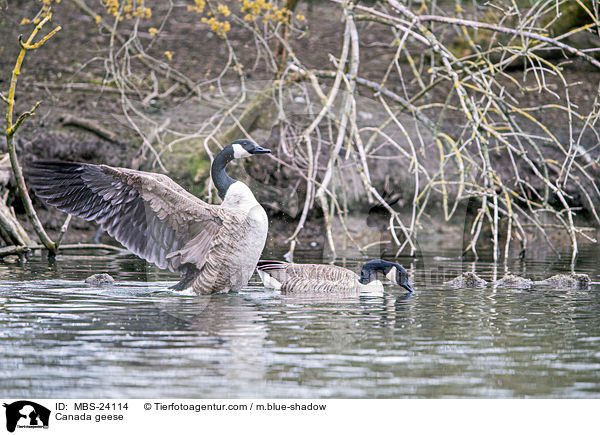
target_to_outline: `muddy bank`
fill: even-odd
[[[54,24],[64,27],[44,48],[28,55],[17,91],[19,111],[23,111],[39,99],[43,102],[37,114],[26,122],[19,135],[18,149],[23,162],[39,159],[73,160],[158,171],[163,171],[124,115],[124,103],[113,83],[108,83],[103,61],[108,55],[107,34],[69,1],[56,5]],[[284,244],[297,224],[306,193],[306,183],[294,164],[304,171],[303,150],[296,149],[294,142],[289,143],[290,150],[282,148],[277,113],[270,112],[268,101],[264,112],[249,124],[249,132],[265,146],[273,148],[278,159],[265,164],[249,161],[233,169],[231,173],[248,183],[269,214],[272,232],[267,246],[273,249]],[[197,32],[197,20],[181,8],[173,11],[175,19],[167,23],[164,36],[153,42],[151,35],[143,32],[139,37],[148,47],[148,54],[164,60],[166,51],[171,53],[170,66],[196,81],[215,75],[229,59],[222,41],[209,31]],[[336,221],[334,231],[340,245],[348,249],[364,248],[373,255],[394,255],[397,248],[388,231],[389,213],[364,191],[359,175],[349,170],[354,163],[349,158],[334,175],[333,187],[346,189],[343,206],[350,211],[345,229]],[[144,101],[145,95],[130,95],[137,116],[155,121],[169,129],[191,133],[217,112],[237,90],[237,77],[224,77],[222,89],[204,89],[202,95],[193,97],[183,88],[176,89],[168,98]],[[330,66],[330,53],[340,53],[341,12],[323,4],[311,2],[300,6],[299,12],[306,16],[311,31],[292,41],[295,52],[310,67]],[[368,162],[373,184],[395,210],[406,210],[413,203],[416,181],[410,158],[399,154],[391,145],[383,145]],[[443,221],[441,196],[435,191],[430,202],[430,210],[415,229],[418,246],[465,246],[479,202],[465,199],[451,222]],[[159,150],[167,173],[187,189],[205,199],[208,195],[209,158],[201,139],[195,138],[180,142],[171,149]],[[378,81],[392,59],[388,48],[394,41],[394,35],[366,23],[359,23],[361,58],[360,76]],[[571,84],[569,95],[583,114],[591,111],[600,73],[582,61],[564,64],[562,72]],[[16,58],[18,51],[17,37],[27,29],[19,24],[23,16],[34,15],[39,4],[30,0],[17,9],[8,7],[0,12],[0,57],[8,60]],[[433,175],[439,171],[439,154],[430,137],[414,127],[414,118],[404,114],[400,119],[406,133],[393,126],[382,130],[400,142],[404,133],[416,144],[429,143],[418,150],[424,157],[424,168]],[[514,77],[498,77],[498,85],[520,96],[522,105],[532,107],[557,102],[549,93],[519,92],[519,88],[535,87],[538,77],[514,71]],[[300,247],[321,247],[326,256],[322,211],[315,207],[310,212],[299,242]],[[381,124],[387,115],[376,107],[377,96],[370,90],[361,88],[357,116],[363,128]],[[241,25],[231,29],[229,37],[245,65],[252,65],[257,52],[249,40],[250,32]],[[557,126],[556,137],[560,143],[568,143],[570,136],[577,137],[579,132],[566,129],[568,114],[541,112],[539,122]],[[250,100],[260,92],[273,76],[263,65],[245,71]],[[92,241],[98,227],[75,218],[64,242]],[[573,184],[566,188],[569,204],[578,208],[578,223],[588,225],[590,205]],[[548,161],[549,181],[556,182],[561,170],[560,152],[543,141],[540,145]],[[35,201],[45,227],[55,235],[65,218],[62,214]],[[518,160],[519,171],[527,185],[527,194],[532,198],[545,187],[526,164]],[[501,177],[510,179],[511,157],[492,147],[490,155]],[[461,119],[449,110],[439,128],[454,138],[462,134]],[[589,152],[591,178],[596,179],[597,139],[585,134],[580,142]],[[302,96],[292,90],[286,108],[298,103],[297,124],[301,128],[310,120],[302,106]],[[390,89],[414,95],[421,89],[416,80],[409,80],[405,83],[390,77]],[[12,185],[8,183],[7,202],[30,230]],[[448,87],[438,87],[423,100],[424,105],[444,101],[449,92]],[[545,78],[549,89],[562,93],[564,85],[560,77],[549,74]],[[10,74],[11,62],[1,62],[0,86],[6,84]],[[152,79],[133,58],[133,69],[141,83]],[[326,169],[328,155],[324,152],[315,169],[318,179]],[[548,237],[559,244],[566,242],[565,231],[553,230]],[[484,226],[481,239],[484,248],[488,248],[491,232]],[[166,6],[157,5],[153,24],[157,26]],[[146,137],[153,137],[150,125],[138,120]],[[532,243],[545,243],[541,236],[532,235]],[[455,174],[456,168],[446,166],[447,176]],[[410,67],[404,62],[400,67],[410,76]],[[509,185],[516,189],[518,180],[515,176]],[[455,194],[457,187],[450,183],[448,191]],[[448,106],[458,105],[456,99],[448,99]],[[525,134],[535,135],[540,132],[533,128]],[[107,235],[101,235],[100,241],[111,242]],[[402,220],[410,224],[411,216],[405,215]],[[96,130],[85,127],[86,123],[96,125]],[[589,180],[579,179],[585,189]],[[343,237],[347,229],[352,237]],[[344,147],[343,154],[352,151]]]

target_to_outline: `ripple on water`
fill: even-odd
[[[435,270],[413,269],[415,295],[390,286],[380,298],[300,298],[265,290],[254,282],[237,294],[197,297],[178,294],[167,289],[175,277],[147,268],[109,258],[105,261],[81,259],[60,270],[51,270],[46,263],[33,260],[23,269],[6,265],[3,276],[12,280],[0,282],[0,379],[6,396],[35,397],[204,397],[511,397],[600,397],[600,286],[592,286],[589,291],[474,289],[445,289]],[[94,288],[82,283],[86,275],[108,271],[118,279],[114,287]],[[528,266],[527,272],[537,279],[563,266],[536,262]],[[479,262],[475,269],[487,279],[500,273],[490,263]],[[442,262],[454,275],[472,267],[449,259]],[[347,261],[348,268],[358,263]]]

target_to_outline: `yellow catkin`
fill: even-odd
[[[238,0],[240,15],[246,21],[251,22],[262,19],[263,22],[288,22],[294,15],[286,7],[279,7],[274,3],[268,0]],[[211,31],[219,36],[224,37],[231,27],[230,21],[225,19],[233,14],[228,5],[221,3],[216,3],[216,9],[206,10],[207,5],[206,0],[194,0],[192,4],[187,5],[187,11],[202,14],[201,21],[209,26]],[[303,21],[307,18],[302,14],[295,15],[297,20]],[[119,0],[103,0],[106,2]]]
[[[34,23],[38,23],[42,20],[41,19],[47,16],[51,15],[51,7],[53,0],[43,0],[41,1],[42,5],[42,8],[40,13],[40,17],[38,17],[35,21],[34,19]],[[54,0],[56,4],[60,3],[60,0]]]
[[[230,15],[231,13],[229,9],[226,5],[220,4],[219,4],[217,8],[219,12],[220,13],[226,17]]]
[[[205,0],[195,0],[193,5],[188,5],[187,9],[189,10],[187,11],[194,11],[198,13],[202,13],[204,10],[206,6],[206,4]]]
[[[252,21],[258,18],[262,18],[264,22],[271,21],[285,21],[288,19],[289,11],[285,8],[280,8],[276,5],[265,0],[240,0],[241,6],[241,12],[245,13],[244,19],[247,21]],[[297,18],[300,20],[304,20],[305,18],[302,14],[298,14]]]
[[[122,0],[121,2],[118,0],[103,0],[103,2],[107,12],[114,17],[118,17],[119,21],[126,19],[131,19],[134,17],[140,17],[144,19],[149,19],[152,15],[151,9],[142,5],[138,5],[134,4],[133,0]],[[54,0],[58,2],[60,0]],[[122,9],[122,15],[120,14]],[[98,22],[97,17],[96,20]]]

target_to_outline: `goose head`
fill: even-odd
[[[235,141],[228,145],[228,147],[231,147],[231,154],[234,159],[249,157],[253,155],[271,153],[272,150],[261,147],[253,141],[248,139],[241,139]]]
[[[376,279],[376,273],[381,272],[393,283],[401,286],[410,292],[414,291],[408,279],[408,272],[404,267],[397,263],[390,262],[385,260],[374,260],[364,263],[359,281],[362,284],[367,284]]]
[[[237,180],[232,178],[226,173],[225,169],[228,163],[235,159],[239,159],[256,155],[270,153],[270,150],[261,147],[251,140],[245,139],[241,139],[232,142],[220,151],[213,161],[211,168],[211,174],[213,182],[217,189],[220,198],[224,200],[229,189]]]

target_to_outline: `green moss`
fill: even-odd
[[[179,142],[173,146],[172,152],[163,153],[163,162],[169,171],[169,175],[180,184],[188,186],[195,186],[207,176],[210,166],[210,160],[204,148],[202,138],[195,138],[185,141]],[[200,183],[200,188],[203,189],[203,183]],[[193,194],[199,194],[191,189]]]

